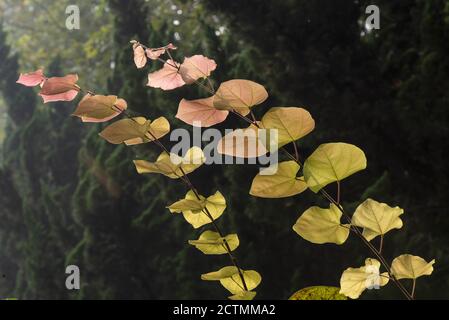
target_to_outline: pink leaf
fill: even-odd
[[[147,49],[146,52],[147,57],[152,60],[157,60],[160,56],[164,54],[166,50],[164,49],[166,48],[161,48],[153,49],[149,48],[151,49]]]
[[[70,101],[74,100],[77,95],[79,91],[77,90],[70,90],[66,92],[53,95],[45,95],[41,93],[39,94],[43,99],[44,103],[60,101]]]
[[[197,126],[202,127],[209,127],[222,122],[228,117],[229,111],[223,110],[217,110],[213,105],[214,97],[209,97],[209,98],[194,100],[191,101],[184,99],[180,102],[178,110],[176,117],[181,120],[188,124]]]
[[[142,68],[147,64],[147,60],[146,53],[144,49],[140,44],[136,43],[134,45],[133,43],[134,57],[134,61],[137,68]]]
[[[182,77],[186,84],[192,84],[197,80],[201,78],[206,78],[210,76],[211,72],[215,70],[217,66],[214,60],[208,58],[202,55],[196,55],[191,57],[186,58],[180,68],[180,72]]]
[[[43,75],[43,71],[44,70],[40,69],[38,70],[30,73],[20,74],[20,76],[18,80],[16,82],[25,86],[32,87],[39,85],[45,80],[45,76]]]
[[[147,86],[155,88],[160,88],[163,90],[171,90],[186,85],[182,78],[180,74],[178,73],[179,63],[172,60],[168,60],[164,65],[165,66],[161,69],[148,75],[148,82]]]
[[[71,74],[63,77],[54,77],[50,78],[43,82],[42,88],[40,93],[43,95],[55,95],[65,93],[72,90],[76,90],[78,91],[81,89],[75,84],[78,80],[78,76],[75,74]]]

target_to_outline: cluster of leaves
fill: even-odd
[[[265,168],[275,174],[260,173],[254,179],[249,194],[264,198],[285,198],[299,194],[308,189],[325,197],[331,203],[329,208],[312,207],[304,212],[293,227],[294,231],[303,238],[316,244],[333,243],[340,245],[346,241],[351,231],[357,235],[378,259],[367,258],[363,267],[346,269],[341,276],[339,294],[332,288],[314,287],[314,298],[325,298],[329,296],[358,298],[365,289],[385,285],[392,279],[407,298],[413,298],[417,277],[432,274],[434,259],[429,263],[419,257],[405,254],[395,258],[390,267],[382,255],[383,237],[388,232],[402,227],[402,209],[368,199],[359,206],[352,217],[348,216],[340,202],[340,181],[366,168],[367,162],[364,152],[356,146],[342,142],[322,144],[302,163],[296,142],[314,130],[315,122],[308,110],[298,107],[272,107],[258,122],[251,109],[264,102],[269,96],[263,85],[247,80],[237,79],[223,82],[216,91],[209,77],[217,66],[214,60],[201,55],[186,57],[182,63],[175,61],[170,53],[177,48],[172,44],[157,48],[149,48],[136,41],[132,41],[135,66],[140,69],[145,67],[149,61],[163,61],[163,68],[148,75],[148,87],[171,90],[190,84],[196,84],[213,95],[207,98],[192,100],[181,99],[176,117],[190,125],[208,127],[221,123],[232,113],[248,122],[249,126],[243,130],[234,132],[223,137],[217,148],[219,153],[236,157],[250,158],[281,150],[287,153],[290,159],[276,164],[276,170]],[[211,223],[215,231],[208,230],[202,233],[197,240],[190,240],[190,244],[205,254],[211,255],[228,254],[233,264],[214,272],[203,274],[201,278],[207,281],[218,281],[232,293],[231,299],[253,299],[255,295],[254,289],[261,283],[261,275],[253,270],[242,270],[232,252],[239,246],[239,237],[235,234],[224,235],[215,222],[223,213],[226,208],[226,200],[219,191],[208,197],[201,195],[187,175],[199,168],[205,161],[203,151],[197,147],[192,148],[182,157],[171,152],[158,140],[170,132],[170,124],[166,118],[161,117],[152,121],[143,117],[133,117],[128,114],[126,101],[115,96],[97,95],[88,90],[73,114],[85,122],[106,122],[122,114],[126,116],[105,128],[99,135],[112,144],[134,145],[153,142],[163,150],[154,163],[144,160],[133,161],[139,174],[159,173],[173,179],[180,179],[189,189],[185,197],[167,207],[173,213],[182,213],[185,220],[196,229]],[[76,83],[78,78],[75,74],[62,77],[47,78],[39,71],[22,75],[17,82],[27,86],[41,86],[40,94],[45,102],[60,101],[72,101],[82,90]],[[274,150],[259,133],[259,129],[276,130],[278,142]],[[323,189],[331,183],[337,183],[338,191],[336,200]],[[411,293],[400,283],[399,279],[413,279],[413,286]],[[238,135],[249,136],[257,146],[256,150],[251,149],[248,139],[235,139]],[[379,235],[381,239],[380,249],[376,249],[370,242]],[[293,144],[295,154],[290,154],[284,146]],[[299,299],[304,291],[300,291],[293,296]],[[379,274],[381,264],[387,271]],[[236,145],[236,140],[243,141],[244,145]],[[306,295],[310,299],[309,287]],[[167,54],[167,60],[162,59]]]

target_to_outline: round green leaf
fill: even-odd
[[[305,179],[310,189],[316,193],[327,185],[333,182],[340,181],[353,174],[366,168],[367,162],[364,152],[359,148],[353,145],[344,143],[330,143],[320,145],[305,162],[303,171]]]

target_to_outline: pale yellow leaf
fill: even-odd
[[[278,146],[279,148],[287,144],[295,141],[305,136],[315,128],[315,122],[314,120],[308,111],[302,108],[292,107],[275,107],[277,108],[272,108],[263,116],[262,120],[263,128],[267,129],[278,130]]]
[[[256,288],[260,283],[262,278],[259,273],[253,270],[241,270],[244,279],[247,286],[247,290],[245,290],[242,280],[237,268],[234,266],[228,266],[230,267],[225,267],[215,272],[204,274],[201,277],[202,280],[213,281],[218,281],[229,291],[234,295],[242,294],[246,291],[250,291]]]
[[[380,266],[380,262],[375,259],[369,258],[365,260],[365,265],[359,268],[347,268],[343,273],[340,280],[340,286],[341,288],[340,293],[353,299],[357,299],[361,294],[361,293],[367,289],[377,289],[387,284],[389,280],[388,273],[379,273]]]
[[[192,172],[201,166],[205,162],[205,158],[201,148],[193,147],[189,149],[184,157],[180,157],[177,155],[164,152],[160,155],[156,161],[152,163],[144,160],[135,160],[134,163],[139,174],[156,173],[162,174],[173,179],[177,179],[183,176],[183,173],[187,174]]]
[[[394,259],[391,266],[391,270],[396,279],[416,279],[419,277],[432,274],[433,270],[434,258],[431,262],[427,262],[422,258],[418,256],[414,256],[409,254],[404,254]]]
[[[205,254],[216,255],[229,253],[228,252],[224,242],[226,241],[231,251],[234,251],[239,245],[239,239],[237,234],[231,234],[224,237],[220,237],[220,235],[216,232],[210,231],[206,231],[201,234],[198,240],[190,240],[189,243]]]
[[[286,161],[271,166],[261,171],[253,180],[250,192],[251,195],[264,198],[278,198],[289,197],[301,193],[307,189],[307,185],[305,182],[303,177],[296,177],[300,167],[295,161]]]
[[[364,228],[363,233],[364,237],[369,241],[380,235],[384,235],[389,231],[393,229],[400,229],[403,224],[399,216],[404,213],[403,209],[396,207],[391,207],[384,203],[380,203],[372,199],[368,199],[358,206],[352,218],[352,224],[356,226]]]
[[[349,235],[349,225],[342,225],[340,221],[342,214],[335,204],[331,204],[329,209],[325,209],[314,206],[304,212],[293,227],[293,230],[306,240],[316,244],[333,243],[340,245],[345,242]]]
[[[304,165],[303,171],[305,179],[309,187],[313,192],[317,192],[327,185],[333,182],[340,181],[357,172],[366,168],[366,158],[364,152],[354,145],[343,143],[329,143],[320,145],[305,162]]]

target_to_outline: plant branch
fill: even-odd
[[[210,220],[215,230],[223,240],[223,244],[232,263],[237,269],[245,291],[248,291],[248,287],[243,274],[243,269],[240,267],[237,259],[233,253],[231,248],[228,243],[224,237],[224,234],[218,226],[215,220],[209,210],[205,207],[203,211]],[[201,200],[200,195],[188,176],[180,166],[180,171],[182,172],[182,176],[178,176],[194,194],[197,199]],[[145,135],[148,139],[152,141],[168,154],[170,154],[169,150],[165,146],[158,138],[149,131]],[[136,122],[137,123],[135,119],[131,116],[127,110],[124,110],[117,106],[113,104],[112,110],[119,112],[123,114],[128,118]],[[95,93],[91,91],[85,91],[91,95],[95,95]],[[80,91],[84,91],[81,88]]]

